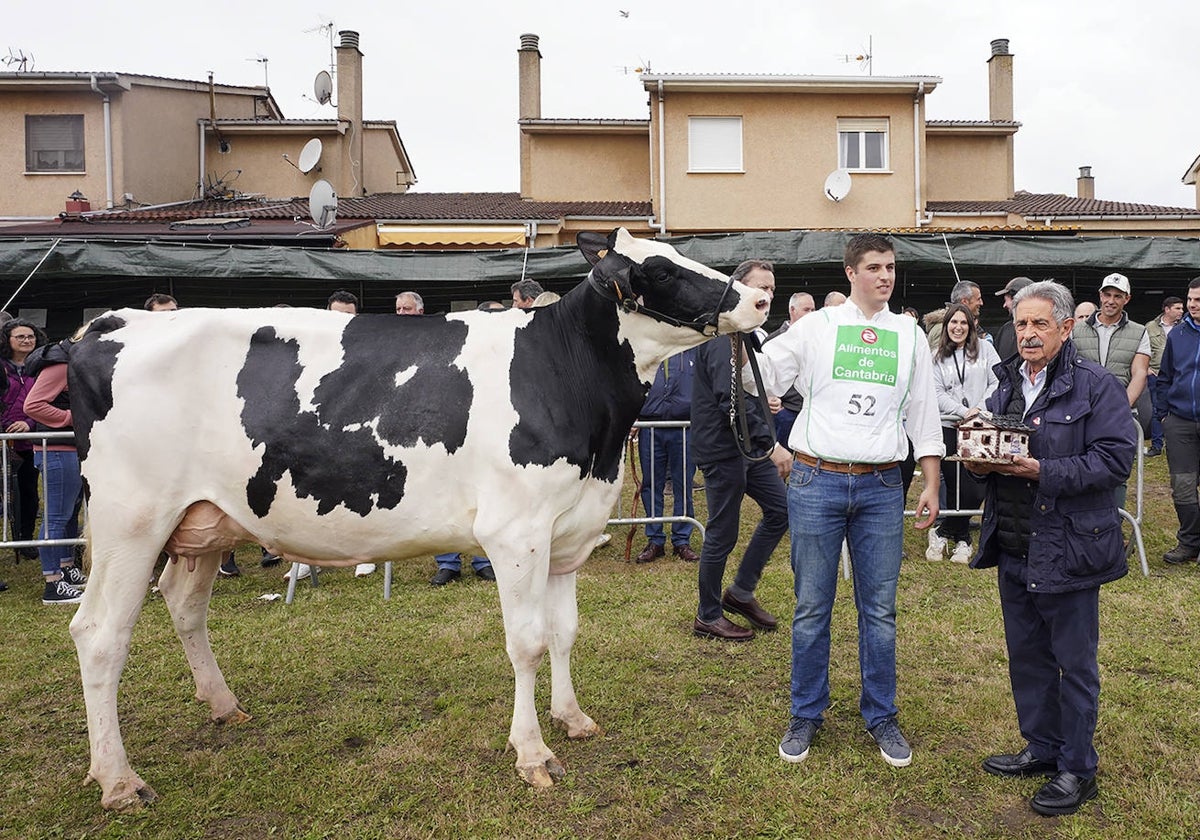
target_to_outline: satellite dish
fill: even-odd
[[[847,196],[851,189],[851,180],[850,173],[845,169],[836,169],[826,178],[824,186],[824,193],[826,197],[835,202],[839,202]]]
[[[314,82],[314,92],[316,100],[321,104],[326,104],[331,101],[333,89],[332,78],[329,72],[322,70],[316,76]]]
[[[308,173],[316,167],[322,152],[322,141],[318,138],[312,138],[305,144],[300,153],[298,161],[298,169],[303,173]]]
[[[310,190],[309,199],[309,210],[311,219],[318,228],[325,229],[335,222],[338,200],[332,185],[328,181],[321,179],[316,182]]]

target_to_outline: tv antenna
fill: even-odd
[[[304,30],[306,34],[319,33],[328,37],[330,54],[330,60],[329,66],[331,75],[336,75],[336,57],[334,39],[336,28],[336,23],[332,20],[321,19],[322,22],[317,26]]]
[[[269,58],[261,54],[257,54],[257,58],[245,60],[252,61],[261,64],[264,72],[264,88],[269,91],[269,81],[268,66]]]
[[[14,72],[27,72],[32,70],[34,66],[34,57],[31,53],[27,55],[24,51],[19,49],[15,53],[10,46],[7,57],[0,59],[6,66],[16,68]]]
[[[848,64],[854,62],[858,62],[860,70],[865,70],[869,76],[873,74],[873,36],[869,36],[867,48],[856,55],[845,54],[839,57],[839,60]]]

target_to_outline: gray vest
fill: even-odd
[[[1131,365],[1145,331],[1145,327],[1128,319],[1128,315],[1122,314],[1123,322],[1112,334],[1104,367],[1115,375],[1124,386],[1128,386],[1131,379]],[[1071,335],[1080,356],[1100,364],[1100,342],[1093,315],[1086,319],[1075,324]]]

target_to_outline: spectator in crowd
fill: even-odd
[[[1147,379],[1147,389],[1151,395],[1153,414],[1150,424],[1151,445],[1145,452],[1146,457],[1154,457],[1161,454],[1164,442],[1162,426],[1159,418],[1156,389],[1156,382],[1162,355],[1168,335],[1183,317],[1184,305],[1182,300],[1175,296],[1168,296],[1162,301],[1161,314],[1146,325],[1151,347],[1151,354]]]
[[[774,630],[778,620],[761,606],[754,595],[764,567],[788,527],[786,494],[782,480],[790,468],[791,460],[786,450],[776,440],[756,400],[744,400],[751,441],[742,441],[753,457],[744,455],[730,422],[732,341],[729,336],[718,336],[698,347],[692,393],[691,426],[692,454],[704,477],[708,516],[698,567],[698,610],[693,626],[694,635],[726,641],[749,641],[756,632],[731,621],[722,614],[726,611],[741,615],[759,630]],[[741,559],[734,582],[722,593],[721,587],[727,559],[738,543],[741,506],[746,495],[758,504],[763,512]],[[761,260],[748,260],[735,267],[731,278],[772,295],[776,284],[772,264]],[[677,493],[686,489],[677,485]]]
[[[168,294],[160,293],[156,293],[149,296],[144,304],[145,311],[173,311],[178,310],[179,306],[175,298]]]
[[[1079,357],[1096,362],[1114,374],[1126,389],[1128,405],[1136,417],[1136,405],[1145,388],[1151,352],[1149,336],[1144,326],[1129,319],[1124,309],[1131,297],[1130,282],[1124,275],[1113,273],[1103,279],[1100,290],[1101,303],[1098,310],[1083,320],[1075,322],[1072,334],[1072,340]],[[1124,508],[1126,499],[1126,483],[1122,482],[1116,489],[1118,507]]]
[[[982,763],[987,773],[1007,777],[1049,777],[1030,800],[1033,809],[1043,815],[1069,815],[1098,794],[1096,779],[1098,757],[1094,744],[1100,686],[1098,660],[1100,586],[1128,573],[1114,489],[1129,475],[1136,448],[1136,431],[1122,387],[1101,366],[1079,355],[1072,339],[1072,298],[1066,288],[1050,280],[1026,286],[1015,298],[1014,318],[1020,357],[1008,360],[999,371],[999,385],[986,406],[995,414],[1019,416],[1038,431],[1030,436],[1028,457],[1017,456],[1010,464],[972,463],[971,469],[988,476],[980,548],[973,567],[996,567],[1011,683],[1020,732],[1027,742],[1017,753],[992,755]]]
[[[424,314],[423,298],[416,291],[406,291],[398,294],[395,299],[395,313],[398,315],[419,315]]]
[[[1156,384],[1155,412],[1163,427],[1172,492],[1172,498],[1178,520],[1177,545],[1164,554],[1163,559],[1168,564],[1179,565],[1196,561],[1200,550],[1200,505],[1198,501],[1198,482],[1200,471],[1200,276],[1189,282],[1186,294],[1187,313],[1168,335],[1160,363]]]
[[[695,516],[690,489],[695,472],[695,464],[686,447],[687,434],[683,428],[659,428],[633,429],[637,437],[641,470],[641,500],[646,517],[660,517],[664,515],[665,486],[669,477],[673,490],[673,517]],[[691,348],[670,357],[660,364],[639,416],[643,421],[671,421],[688,420],[691,413],[692,385],[697,349]],[[665,556],[665,530],[662,522],[645,524],[647,545],[635,558],[637,563],[648,563]],[[693,525],[689,522],[673,522],[670,527],[674,555],[688,562],[699,562],[700,556],[689,546]]]
[[[961,280],[952,287],[950,298],[950,304],[957,303],[966,306],[974,317],[979,339],[991,341],[990,337],[979,323],[979,317],[983,304],[983,300],[979,285],[971,281]],[[927,314],[924,319],[930,351],[936,351],[939,347],[946,307]]]
[[[934,353],[933,376],[946,453],[957,451],[957,425],[973,409],[981,409],[997,385],[997,377],[992,368],[1001,361],[992,345],[979,339],[972,313],[963,304],[951,304],[946,311],[939,347]],[[971,516],[943,514],[939,525],[929,529],[926,558],[931,561],[941,560],[947,545],[952,545],[950,561],[965,564],[971,560],[969,528]],[[983,499],[977,484],[971,479],[960,481],[960,462],[943,460],[941,470],[946,492],[946,509],[975,510]]]
[[[537,281],[525,279],[512,284],[511,289],[513,307],[523,309],[532,308],[537,297],[545,291]]]
[[[359,301],[356,295],[346,290],[337,290],[330,295],[327,301],[326,310],[344,312],[354,315],[359,313]]]
[[[901,313],[913,318],[919,325],[921,320],[919,311],[914,306],[906,306],[902,308]]]
[[[1078,323],[1089,317],[1097,311],[1097,305],[1089,301],[1081,301],[1076,307],[1074,313],[1075,322]]]
[[[792,426],[803,405],[803,401],[796,387],[791,387],[780,399],[780,407],[773,413],[777,440],[786,448]],[[796,292],[789,300],[789,320],[767,337],[768,341],[780,335],[801,318],[816,311],[812,296],[806,292]]]
[[[791,719],[778,751],[783,761],[803,762],[830,702],[829,675],[831,620],[843,539],[848,537],[859,626],[860,711],[884,761],[897,768],[911,764],[912,752],[896,718],[896,594],[902,555],[904,501],[899,463],[908,453],[911,438],[925,483],[915,508],[918,528],[930,527],[938,514],[938,462],[944,451],[929,349],[915,321],[887,309],[896,280],[894,245],[884,236],[860,233],[847,244],[843,265],[852,290],[849,303],[806,317],[762,349],[762,378],[768,394],[779,394],[796,384],[805,402],[788,442],[796,455],[787,491],[796,600],[792,631]],[[750,385],[748,366],[743,369],[743,384]]]
[[[46,541],[78,538],[78,513],[82,498],[82,480],[74,440],[53,439],[34,452],[34,464],[44,477],[45,507],[40,537]],[[24,412],[36,425],[36,431],[73,431],[67,379],[69,340],[40,347],[34,358],[26,357],[26,372],[37,376],[25,399]],[[79,604],[88,578],[76,565],[73,546],[41,546],[39,552],[45,584],[42,604]]]
[[[431,580],[431,585],[442,586],[461,577],[461,556],[457,553],[452,552],[435,555],[437,569]],[[405,291],[396,295],[396,315],[424,315],[423,301],[420,295],[413,291]],[[485,557],[473,556],[471,562],[477,576],[484,580],[495,581],[495,575],[490,562]],[[364,564],[372,566],[370,571],[374,571],[374,564]]]
[[[1003,297],[1002,306],[1008,314],[1004,322],[997,330],[994,335],[994,347],[1000,360],[1006,360],[1017,354],[1017,345],[1011,315],[1013,297],[1021,290],[1033,282],[1029,277],[1019,276],[1011,279],[1006,286],[994,295]]]
[[[47,342],[45,334],[35,324],[23,319],[11,319],[0,325],[0,357],[5,375],[0,384],[3,388],[1,424],[6,433],[22,433],[32,431],[34,423],[25,413],[23,405],[36,378],[26,371],[25,361],[36,348],[44,346]],[[14,474],[16,494],[11,501],[16,504],[15,537],[21,541],[33,541],[38,509],[38,495],[39,473],[34,463],[34,446],[32,440],[16,440],[11,443],[11,468]],[[28,559],[36,559],[39,555],[37,549],[26,547],[18,550],[19,555]]]
[[[846,302],[847,299],[844,293],[835,290],[827,293],[823,300],[823,308],[838,306]]]
[[[504,311],[508,308],[498,301],[483,301],[476,307],[478,311],[491,312]]]

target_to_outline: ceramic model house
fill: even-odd
[[[1029,453],[1029,435],[1033,428],[1014,418],[982,412],[959,423],[957,457],[962,460],[987,461],[1010,461],[1016,456],[1028,457]]]

